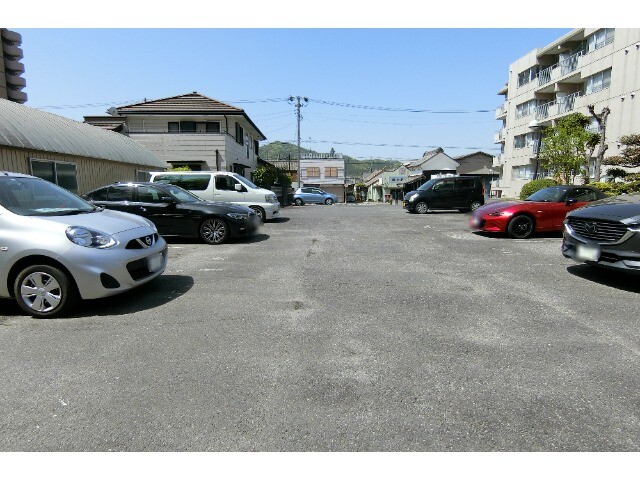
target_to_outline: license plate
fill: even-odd
[[[150,272],[155,272],[161,269],[162,267],[163,262],[163,258],[162,254],[159,253],[151,256],[147,258],[147,266]]]
[[[577,245],[576,251],[576,255],[577,259],[584,261],[590,261],[597,262],[599,258],[601,252],[600,247],[596,245],[591,245],[585,244],[583,245]]]

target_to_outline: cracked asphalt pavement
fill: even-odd
[[[470,232],[467,215],[449,211],[412,216],[396,205],[349,205],[286,207],[280,220],[266,223],[257,235],[215,247],[189,240],[169,239],[169,267],[159,279],[135,291],[107,299],[85,302],[69,317],[44,321],[25,316],[11,300],[0,301],[0,451],[637,451],[640,446],[640,284],[637,277],[599,271],[563,258],[560,252],[561,235],[547,235],[522,241]]]

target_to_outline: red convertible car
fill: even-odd
[[[520,239],[528,238],[535,233],[562,231],[564,218],[568,212],[585,205],[589,202],[607,197],[596,187],[564,185],[544,188],[536,192],[523,201],[506,201],[489,203],[475,210],[470,217],[470,228],[486,232],[494,232],[507,233],[510,237]]]

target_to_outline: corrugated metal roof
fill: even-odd
[[[109,160],[167,169],[168,165],[146,148],[126,136],[67,118],[21,105],[4,99],[0,99],[0,145]]]

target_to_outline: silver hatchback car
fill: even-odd
[[[80,299],[94,299],[114,295],[144,284],[159,276],[166,269],[167,247],[165,240],[158,234],[153,223],[139,216],[95,207],[77,196],[58,186],[39,178],[23,174],[0,172],[0,298],[15,298],[21,308],[34,317],[45,318],[64,315],[69,312]]]

